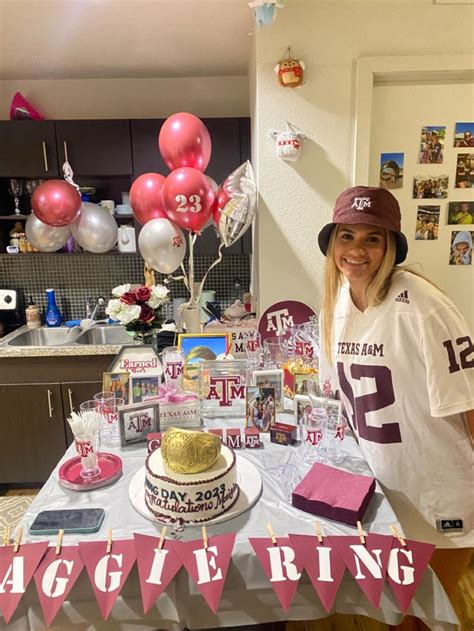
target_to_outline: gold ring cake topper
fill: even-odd
[[[169,428],[163,435],[161,446],[161,451],[164,463],[168,468],[177,473],[188,474],[203,472],[211,468],[218,458],[221,450],[221,441],[219,437],[213,434],[176,428]]]

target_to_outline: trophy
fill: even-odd
[[[19,198],[23,191],[23,184],[21,180],[17,179],[9,179],[9,193],[14,197],[15,209],[15,214],[20,215],[21,213],[19,205]]]

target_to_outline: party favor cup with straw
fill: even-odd
[[[100,432],[99,432],[102,416],[94,406],[81,404],[81,410],[78,414],[73,411],[68,421],[74,436],[76,449],[81,459],[81,477],[86,480],[94,480],[100,475],[101,470],[98,464],[98,458],[100,442]],[[94,402],[90,401],[85,404],[91,404]]]

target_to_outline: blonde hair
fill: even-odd
[[[340,228],[337,224],[330,237],[326,255],[326,259],[324,279],[324,292],[321,312],[323,324],[324,349],[328,363],[332,366],[332,351],[334,311],[344,277],[336,265],[334,255],[334,242]],[[367,288],[366,292],[367,306],[375,306],[381,304],[390,289],[393,272],[400,267],[395,269],[396,251],[396,241],[393,232],[386,230],[386,236],[387,248],[381,264],[377,272]]]

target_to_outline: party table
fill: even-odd
[[[269,521],[277,537],[293,533],[314,535],[315,516],[293,508],[289,500],[291,484],[306,473],[310,465],[303,463],[304,445],[283,446],[272,443],[268,434],[264,434],[262,449],[241,449],[236,453],[252,462],[259,471],[263,484],[262,496],[253,507],[235,518],[206,528],[209,536],[231,532],[238,532],[232,557],[217,615],[212,612],[185,570],[181,569],[148,613],[144,616],[136,564],[131,571],[107,621],[103,621],[85,569],[72,589],[50,628],[55,629],[135,629],[189,629],[232,627],[283,620],[309,620],[327,616],[306,574],[302,574],[294,600],[288,612],[284,612],[262,569],[249,541],[248,537],[268,537],[266,526]],[[86,507],[103,507],[107,516],[98,534],[65,535],[64,545],[85,541],[106,540],[109,527],[113,529],[114,540],[132,538],[134,532],[159,536],[163,524],[153,523],[137,513],[130,503],[128,492],[131,479],[144,464],[147,449],[144,445],[106,450],[118,454],[123,460],[123,476],[111,486],[87,492],[77,492],[63,488],[57,482],[60,465],[75,454],[72,444],[22,519],[21,524],[26,530],[40,510]],[[448,599],[432,570],[427,568],[407,613],[422,618],[431,629],[448,631],[456,628],[456,618]],[[373,607],[350,574],[346,570],[334,604],[334,612],[364,615],[391,624],[400,623],[401,615],[389,585],[385,583],[379,609]],[[13,631],[46,629],[33,580],[31,582],[7,628]],[[403,530],[378,484],[363,521],[364,530],[371,533],[390,534],[389,524],[397,524],[399,531]],[[349,434],[341,444],[345,457],[340,468],[370,476],[370,470],[362,457],[355,439]],[[358,534],[356,529],[334,521],[320,519],[325,534]],[[189,526],[171,536],[185,541],[200,538],[201,528]],[[223,427],[223,421],[209,421],[207,427]],[[49,537],[33,537],[26,533],[26,541],[45,540]],[[225,420],[229,428],[241,425],[241,421]],[[56,535],[49,538],[52,545],[56,543]],[[0,618],[0,630],[7,627]],[[290,487],[284,482],[290,478]]]

